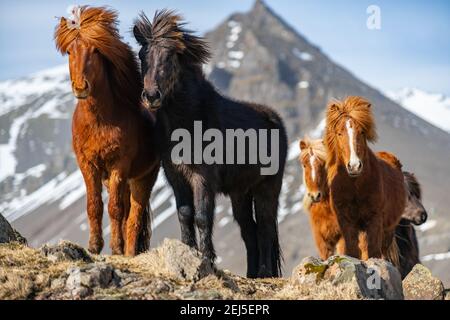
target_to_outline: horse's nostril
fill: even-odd
[[[362,163],[363,162],[359,161],[358,165],[358,169],[359,171],[362,167]]]
[[[422,213],[421,218],[423,223],[424,222],[427,220],[427,213],[423,212],[425,213]]]

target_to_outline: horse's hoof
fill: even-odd
[[[124,252],[123,248],[119,247],[118,248],[116,247],[117,248],[112,247],[111,249],[112,253],[112,255],[123,255],[124,253]]]
[[[103,249],[104,243],[102,239],[97,239],[99,240],[90,241],[89,244],[88,251],[92,254],[97,254],[97,255],[101,253],[102,249]]]
[[[125,252],[125,256],[128,257],[132,257],[136,256],[136,254],[135,250],[126,250]]]
[[[267,266],[262,266],[258,272],[258,276],[256,277],[261,278],[272,278],[273,276],[274,275],[270,272],[269,271],[266,267]]]

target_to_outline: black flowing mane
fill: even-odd
[[[183,17],[172,10],[165,9],[156,12],[151,23],[149,19],[142,11],[139,19],[135,21],[135,26],[138,30],[141,36],[137,41],[141,44],[145,43],[165,47],[171,47],[176,48],[177,52],[188,58],[189,62],[193,64],[200,65],[207,63],[211,56],[209,46],[203,37],[193,36],[193,31],[185,28],[186,23],[183,21]]]

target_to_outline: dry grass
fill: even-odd
[[[48,289],[52,280],[58,278],[66,271],[68,267],[74,263],[67,262],[53,263],[43,256],[37,250],[30,248],[18,243],[13,243],[9,244],[0,244],[0,299],[27,299],[34,298],[38,292],[42,292]]]
[[[158,251],[131,258],[120,256],[93,256],[94,263],[105,263],[111,265],[118,272],[125,274],[125,278],[130,280],[118,287],[100,288],[94,288],[93,292],[85,299],[251,299],[285,299],[289,300],[322,299],[348,299],[356,297],[356,292],[351,292],[351,287],[341,286],[335,286],[326,282],[319,285],[300,286],[292,285],[288,279],[264,279],[254,280],[234,275],[228,271],[218,271],[198,281],[187,281],[165,274],[161,259],[157,259]],[[74,299],[65,288],[66,271],[73,266],[84,267],[89,263],[68,261],[52,262],[38,251],[19,244],[0,245],[0,299]]]

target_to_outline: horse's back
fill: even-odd
[[[235,165],[224,165],[221,170],[224,184],[224,191],[231,189],[236,189],[236,184],[247,187],[251,185],[254,187],[259,186],[264,187],[260,184],[268,184],[274,187],[279,184],[281,185],[281,181],[284,171],[288,150],[287,133],[282,119],[276,111],[269,107],[264,105],[241,101],[237,101],[229,98],[218,95],[216,102],[216,117],[219,122],[217,125],[223,133],[228,129],[232,129],[236,130],[241,129],[244,131],[254,129],[258,135],[261,130],[268,130],[267,135],[268,142],[267,149],[267,155],[273,156],[272,151],[272,143],[276,143],[278,148],[278,170],[276,174],[265,176],[261,175],[261,164],[239,166]],[[278,141],[271,141],[271,130],[278,130]],[[246,157],[248,160],[249,152],[249,145],[246,145]],[[259,149],[255,154],[260,154]],[[258,142],[257,148],[260,147]]]
[[[403,166],[402,165],[400,161],[396,156],[391,153],[384,151],[380,152],[379,151],[376,155],[378,158],[384,161],[395,168],[401,170]]]

